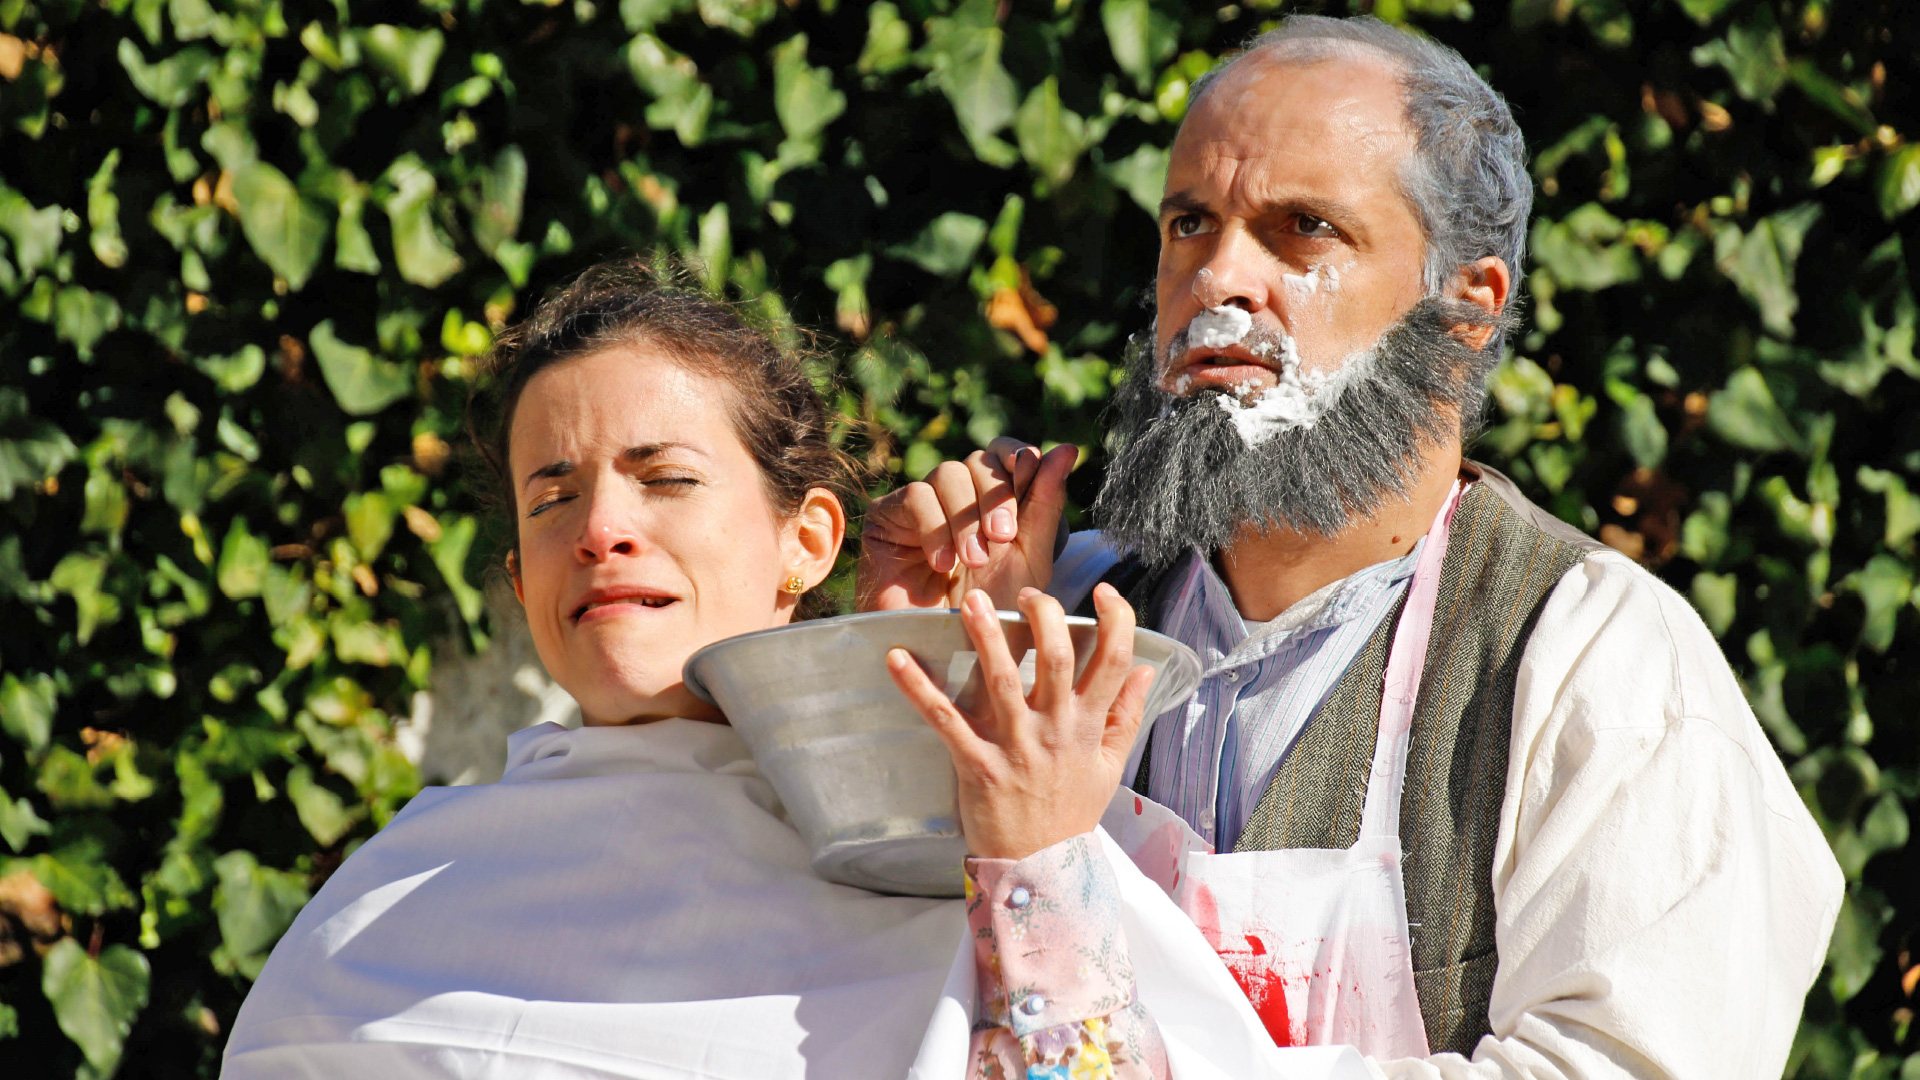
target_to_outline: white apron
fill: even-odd
[[[1145,798],[1117,799],[1101,823],[1146,875],[1163,886],[1223,960],[1278,1046],[1352,1045],[1373,1059],[1422,1058],[1430,1054],[1415,989],[1401,865],[1399,822],[1413,711],[1428,643],[1450,519],[1462,488],[1457,483],[1429,531],[1389,653],[1378,732],[1357,843],[1349,849],[1297,849],[1217,854],[1172,811]]]

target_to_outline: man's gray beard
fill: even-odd
[[[1381,335],[1372,350],[1347,362],[1367,365],[1342,383],[1334,401],[1312,424],[1271,432],[1254,447],[1245,444],[1213,389],[1176,397],[1159,389],[1160,364],[1149,341],[1131,343],[1127,375],[1112,405],[1114,452],[1093,509],[1094,521],[1110,542],[1159,570],[1193,548],[1215,553],[1246,532],[1289,531],[1331,538],[1395,500],[1408,499],[1422,452],[1477,430],[1486,377],[1499,357],[1495,350],[1478,351],[1453,336],[1457,329],[1491,324],[1480,308],[1429,296]],[[1179,337],[1170,353],[1184,354]]]

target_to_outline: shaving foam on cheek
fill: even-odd
[[[1239,343],[1252,327],[1252,314],[1242,309],[1229,306],[1211,307],[1193,319],[1188,329],[1191,345],[1202,348],[1223,348]]]
[[[1329,294],[1338,293],[1340,285],[1338,269],[1332,266],[1317,264],[1309,267],[1305,275],[1282,274],[1283,284],[1292,292],[1301,297],[1311,296],[1318,293],[1323,286]]]

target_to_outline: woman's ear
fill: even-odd
[[[824,581],[832,571],[846,534],[846,515],[839,499],[828,489],[815,487],[807,492],[799,509],[787,523],[783,545],[786,562],[781,569],[782,581],[797,576],[803,580],[803,591],[814,588]]]
[[[505,566],[511,581],[516,598],[525,608],[525,600],[522,580],[516,550],[510,549],[505,558]]]

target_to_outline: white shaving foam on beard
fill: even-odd
[[[1215,400],[1229,416],[1242,443],[1251,450],[1276,435],[1294,429],[1311,428],[1337,402],[1345,387],[1363,376],[1373,357],[1371,350],[1352,356],[1334,372],[1303,372],[1292,337],[1282,335],[1276,384],[1244,404],[1237,395],[1219,395]],[[1271,356],[1271,348],[1258,351]],[[1236,388],[1243,397],[1245,389]]]
[[[1193,319],[1189,325],[1188,332],[1191,346],[1202,348],[1223,348],[1239,343],[1252,327],[1252,314],[1242,309],[1229,306],[1211,307]]]

